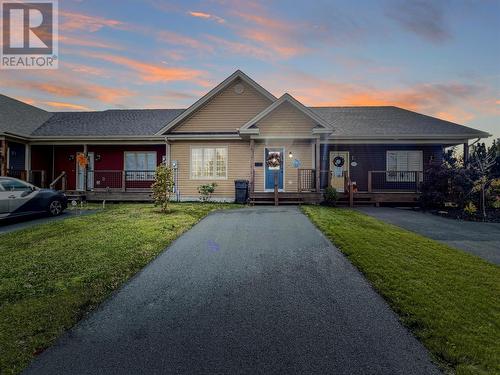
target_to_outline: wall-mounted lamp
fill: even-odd
[[[290,151],[288,155],[291,160],[293,157],[293,153]]]
[[[74,161],[75,160],[75,156],[76,155],[72,154],[68,156],[68,160],[70,161]]]
[[[101,155],[100,154],[96,154],[95,156],[95,160],[96,162],[100,162],[101,160]]]

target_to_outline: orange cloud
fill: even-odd
[[[281,82],[287,82],[287,88],[294,88],[289,92],[306,105],[311,106],[396,106],[442,118],[454,122],[461,123],[468,122],[479,116],[495,113],[495,106],[492,101],[484,100],[488,95],[488,88],[477,85],[460,83],[455,82],[418,84],[413,86],[393,88],[383,88],[360,84],[331,81],[322,79],[310,74],[301,72],[286,72],[286,76],[281,77],[270,77],[268,80],[270,88],[281,86]],[[279,93],[279,89],[272,91]]]
[[[156,82],[179,81],[196,80],[202,75],[202,71],[186,68],[170,67],[146,63],[120,56],[100,53],[88,53],[85,55],[96,58],[126,67],[139,73],[141,79],[147,82]]]
[[[14,80],[4,80],[3,84],[6,87],[23,88],[30,91],[34,90],[60,98],[82,98],[96,100],[106,103],[114,104],[120,99],[133,96],[135,94],[130,90],[118,88],[112,88],[96,84],[79,81],[73,77],[61,74],[58,82],[42,82],[23,80],[18,79]]]
[[[212,20],[220,24],[225,23],[225,20],[222,18],[218,16],[211,14],[203,12],[195,11],[189,11],[188,14],[193,17],[205,19],[210,20]]]
[[[92,15],[92,16],[79,13],[70,12],[64,11],[59,11],[59,15],[61,19],[59,27],[61,31],[70,31],[81,30],[91,32],[95,32],[100,30],[105,27],[123,29],[126,25],[122,22],[117,20],[109,19],[97,16]]]
[[[42,102],[45,104],[53,108],[60,109],[64,109],[82,111],[87,111],[91,110],[87,107],[79,105],[69,103],[48,101],[49,102]]]
[[[258,13],[264,13],[265,9],[252,7],[252,9],[246,12],[240,10],[231,12],[245,23],[233,26],[239,35],[262,45],[279,56],[285,58],[289,58],[308,51],[298,34],[297,30],[304,29],[305,25],[295,22],[287,22],[266,16]]]

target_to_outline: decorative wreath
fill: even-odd
[[[276,168],[281,166],[281,157],[280,152],[269,152],[266,162],[266,165],[270,168]]]
[[[333,163],[335,167],[342,167],[345,163],[345,159],[341,156],[337,156],[333,159]]]
[[[89,162],[87,157],[86,157],[84,153],[78,153],[76,159],[80,167],[85,167],[87,166]]]

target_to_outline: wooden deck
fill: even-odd
[[[278,204],[316,204],[321,202],[322,198],[322,193],[310,192],[278,192]],[[274,192],[255,192],[250,194],[250,204],[265,205],[271,205],[275,204],[275,196]]]
[[[415,205],[418,202],[419,194],[412,192],[384,192],[378,193],[358,192],[353,194],[353,206],[369,205],[373,205],[377,206],[387,204]],[[323,198],[323,193],[309,192],[278,192],[278,204],[293,204],[297,205],[304,204],[318,204],[322,202]],[[255,192],[250,194],[250,204],[255,205],[275,205],[274,192]],[[339,193],[338,198],[337,205],[342,206],[349,206],[349,195],[346,193]]]

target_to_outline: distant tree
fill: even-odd
[[[500,178],[500,138],[499,138],[495,140],[494,140],[492,145],[490,146],[489,151],[490,152],[495,155],[495,162],[491,170],[491,174],[493,178]]]
[[[492,181],[494,180],[492,171],[496,163],[497,156],[495,148],[487,148],[484,143],[479,143],[472,147],[472,151],[471,153],[468,168],[474,172],[471,174],[474,184],[472,191],[474,192],[478,192],[480,197],[479,202],[480,207],[483,218],[486,218],[486,193]]]

